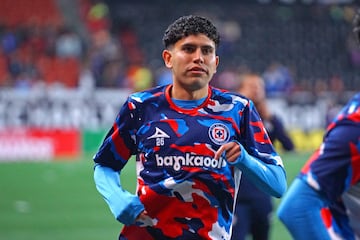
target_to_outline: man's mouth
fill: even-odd
[[[206,73],[206,70],[200,67],[194,67],[189,70],[191,72],[203,73]]]

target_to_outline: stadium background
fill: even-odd
[[[356,47],[351,30],[351,21],[358,5],[353,0],[262,0],[222,1],[208,0],[190,1],[134,0],[130,1],[58,0],[1,0],[0,7],[0,224],[0,239],[115,239],[120,225],[114,220],[95,188],[92,178],[92,157],[121,105],[129,93],[169,81],[169,76],[161,61],[162,34],[167,25],[179,16],[186,14],[199,14],[209,16],[219,27],[222,39],[222,45],[218,52],[221,60],[220,68],[213,81],[214,85],[232,90],[236,88],[238,74],[250,69],[263,75],[267,83],[267,91],[272,109],[283,119],[295,142],[296,153],[284,153],[279,145],[275,143],[283,157],[290,182],[311,152],[320,143],[323,131],[329,119],[359,86],[357,78],[360,70],[360,49]],[[128,165],[122,181],[130,191],[135,189],[133,164]],[[271,239],[291,239],[275,217]]]

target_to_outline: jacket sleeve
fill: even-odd
[[[250,99],[241,113],[240,128],[240,135],[238,141],[241,147],[241,154],[237,161],[231,163],[242,171],[245,177],[252,181],[259,189],[275,197],[281,197],[286,190],[287,186],[286,175],[281,158],[276,151],[272,143],[261,119],[252,101]]]
[[[112,213],[118,221],[126,225],[134,224],[138,215],[144,210],[144,206],[141,202],[138,196],[134,195],[127,191],[122,188],[119,176],[120,176],[120,172],[116,172],[111,168],[103,166],[96,164],[94,171],[94,178],[95,184],[97,189],[104,199],[108,205]]]
[[[327,206],[326,200],[315,190],[299,178],[296,178],[283,198],[277,210],[277,215],[282,223],[284,224],[291,234],[294,239],[305,239],[310,237],[315,240],[330,240],[330,237],[327,228],[324,223],[321,214],[322,209]]]
[[[268,164],[247,153],[243,146],[240,143],[241,150],[241,154],[237,161],[233,162],[229,162],[230,165],[233,165],[240,169],[244,175],[246,177],[252,181],[258,188],[267,193],[275,197],[281,197],[285,192],[287,188],[286,175],[284,169],[279,165]]]

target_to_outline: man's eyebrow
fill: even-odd
[[[181,46],[186,47],[198,47],[198,46],[202,48],[210,48],[214,49],[215,47],[211,45],[207,44],[203,45],[199,45],[192,43],[185,43]]]

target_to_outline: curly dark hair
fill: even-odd
[[[174,44],[181,39],[190,35],[203,34],[205,35],[215,43],[216,49],[219,45],[220,41],[220,37],[218,32],[216,28],[211,21],[204,17],[198,16],[188,15],[190,16],[183,16],[179,18],[168,27],[165,32],[162,40],[165,47],[166,48]]]

